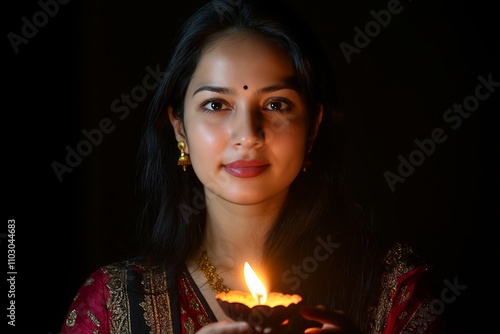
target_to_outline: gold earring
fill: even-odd
[[[191,164],[191,162],[189,156],[190,155],[185,154],[184,149],[185,151],[185,146],[186,146],[184,141],[181,141],[178,143],[178,147],[180,151],[180,156],[178,159],[178,165],[183,167],[183,170],[186,171],[186,166]]]

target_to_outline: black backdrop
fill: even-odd
[[[13,285],[5,284],[3,310],[8,316],[9,301],[15,300],[15,327],[7,325],[8,317],[3,317],[8,332],[57,333],[73,296],[87,275],[97,267],[133,253],[132,239],[137,211],[134,195],[135,157],[144,115],[152,96],[153,74],[165,66],[173,34],[183,20],[201,1],[163,2],[77,1],[31,0],[18,4],[9,2],[3,11],[5,72],[3,106],[4,188],[0,236],[5,262],[5,280],[15,277],[15,299],[7,296]],[[336,73],[340,100],[350,128],[352,157],[350,176],[355,193],[373,213],[381,236],[389,241],[407,237],[416,242],[422,253],[436,264],[445,289],[447,280],[463,286],[455,294],[456,299],[445,304],[453,333],[485,333],[493,328],[498,302],[498,289],[493,270],[499,264],[497,242],[494,231],[499,222],[499,169],[494,159],[499,153],[499,84],[480,89],[482,100],[475,99],[480,78],[500,83],[498,17],[488,1],[400,1],[399,11],[377,32],[374,15],[397,1],[289,1],[306,16],[324,44]],[[347,59],[339,46],[344,42],[355,47],[356,27],[364,31],[367,23],[372,37]],[[384,175],[397,172],[402,158],[419,164],[391,189]],[[454,104],[469,103],[470,116],[447,121],[442,118]],[[443,131],[431,154],[419,157],[417,141],[428,142],[439,128]],[[53,164],[69,165],[66,160],[69,151],[79,149],[86,156],[70,159],[72,167],[58,176]],[[10,232],[14,232],[15,274],[7,267]],[[15,219],[15,231],[7,231],[8,219]],[[93,134],[93,144],[89,145],[88,133]],[[95,129],[104,130],[101,138]]]

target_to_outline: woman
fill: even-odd
[[[344,174],[345,162],[344,125],[334,100],[335,91],[327,60],[303,22],[283,4],[275,1],[221,1],[208,2],[189,18],[182,28],[173,54],[149,112],[140,153],[142,165],[141,188],[145,201],[139,233],[144,236],[143,253],[140,257],[102,267],[91,275],[81,288],[69,310],[62,333],[241,333],[253,330],[269,331],[253,323],[233,321],[225,315],[215,299],[217,293],[231,289],[246,291],[242,265],[247,262],[264,277],[268,290],[300,294],[304,307],[278,330],[287,332],[378,333],[434,333],[440,322],[428,308],[431,298],[427,289],[429,267],[419,259],[408,245],[398,244],[388,248],[377,242],[348,192]]]

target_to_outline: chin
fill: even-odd
[[[240,205],[255,205],[264,203],[269,202],[277,201],[281,202],[284,198],[286,196],[287,190],[279,191],[275,193],[269,193],[269,189],[251,189],[253,190],[245,189],[239,189],[239,190],[224,194],[220,197],[229,202]]]

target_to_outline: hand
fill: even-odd
[[[319,322],[323,324],[322,328],[314,327],[306,329],[304,333],[310,334],[323,333],[348,334],[362,334],[361,330],[357,326],[343,311],[335,310],[330,310],[322,305],[316,306],[303,306],[300,311],[302,316],[307,319]]]
[[[251,333],[252,329],[248,323],[240,321],[241,322],[221,321],[209,324],[201,328],[196,334],[236,334]]]

